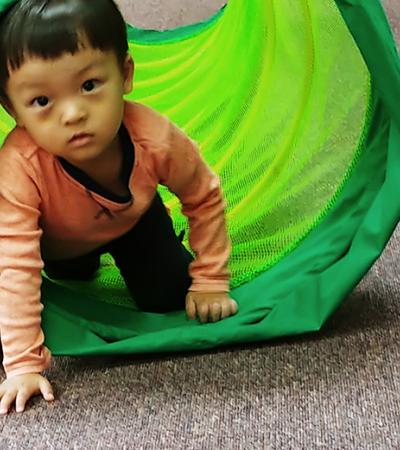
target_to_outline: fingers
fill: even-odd
[[[2,397],[0,403],[0,415],[2,416],[7,414],[16,397],[16,391],[11,391],[13,392],[6,392]]]
[[[47,402],[54,400],[54,396],[52,388],[48,380],[40,375],[35,373],[36,374],[29,374],[19,375],[6,380],[0,385],[0,415],[6,415],[15,401],[15,408],[17,412],[21,412],[25,410],[26,404],[31,397],[41,393]]]
[[[214,322],[224,319],[232,315],[236,314],[237,310],[237,302],[229,298],[221,303],[214,303],[210,305],[209,312],[209,321]]]
[[[194,301],[191,295],[189,293],[186,298],[186,313],[189,320],[195,320],[196,318],[196,306]]]
[[[236,313],[238,309],[237,303],[224,293],[223,297],[210,293],[188,293],[186,300],[186,311],[189,319],[193,320],[197,317],[201,323],[214,322],[224,319]]]
[[[199,303],[201,304],[197,304],[197,315],[201,323],[205,323],[208,321],[209,311],[209,305],[205,303]]]
[[[238,306],[236,301],[232,299],[230,299],[230,315],[234,315],[236,314],[238,310]]]
[[[53,390],[50,383],[49,382],[46,378],[42,378],[40,381],[39,386],[40,391],[46,401],[53,401],[54,399],[54,395]]]
[[[214,303],[209,306],[208,316],[208,320],[211,322],[214,322],[219,321],[222,317],[222,310],[224,306],[223,304],[218,303]]]
[[[27,402],[34,393],[30,390],[20,389],[17,394],[16,399],[16,412],[23,412],[25,408]]]

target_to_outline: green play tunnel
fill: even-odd
[[[54,354],[92,354],[135,353],[199,349],[232,343],[256,341],[317,330],[358,282],[381,252],[400,218],[400,61],[386,17],[378,0],[230,0],[226,7],[206,22],[164,32],[128,28],[131,49],[136,65],[134,90],[130,97],[166,114],[198,142],[205,158],[220,176],[227,203],[227,221],[233,246],[230,267],[232,274],[232,296],[238,301],[240,310],[237,315],[219,323],[203,325],[187,321],[183,311],[161,315],[141,312],[134,307],[110,257],[104,256],[100,275],[91,283],[54,283],[44,277],[42,293],[44,302],[43,323],[47,344]],[[171,209],[177,231],[185,229],[186,223],[176,199],[162,188],[161,193]],[[12,121],[3,110],[0,114],[0,140],[12,128]]]

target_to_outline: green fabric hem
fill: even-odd
[[[170,43],[184,40],[190,38],[192,38],[201,33],[213,25],[223,14],[225,7],[223,8],[206,20],[193,24],[163,31],[147,29],[141,29],[128,24],[126,26],[127,28],[128,40],[143,45],[150,44],[152,45]]]

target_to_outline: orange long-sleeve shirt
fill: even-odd
[[[3,364],[8,377],[24,373],[41,372],[50,365],[51,353],[44,345],[44,336],[41,326],[41,312],[43,307],[40,300],[41,274],[44,259],[66,259],[84,254],[124,234],[134,226],[150,205],[159,183],[166,186],[181,200],[183,213],[189,218],[189,243],[197,256],[190,266],[190,274],[193,281],[190,291],[229,291],[229,276],[227,265],[230,249],[224,218],[224,203],[218,179],[203,161],[194,142],[168,120],[148,107],[135,103],[126,102],[123,122],[134,145],[134,164],[129,181],[129,188],[135,200],[125,203],[117,203],[89,190],[65,171],[59,159],[37,146],[24,129],[17,127],[9,134],[0,153],[0,334],[4,357]],[[98,214],[104,208],[113,214]]]

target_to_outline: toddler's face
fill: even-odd
[[[131,90],[132,84],[133,64],[131,58],[127,57],[122,71],[114,53],[110,51],[105,52],[88,47],[84,47],[74,54],[66,53],[56,59],[46,60],[39,58],[26,58],[20,68],[11,72],[6,89],[12,112],[18,125],[25,128],[37,144],[48,152],[61,157],[78,166],[94,159],[114,143],[122,120],[124,106],[123,95]]]

